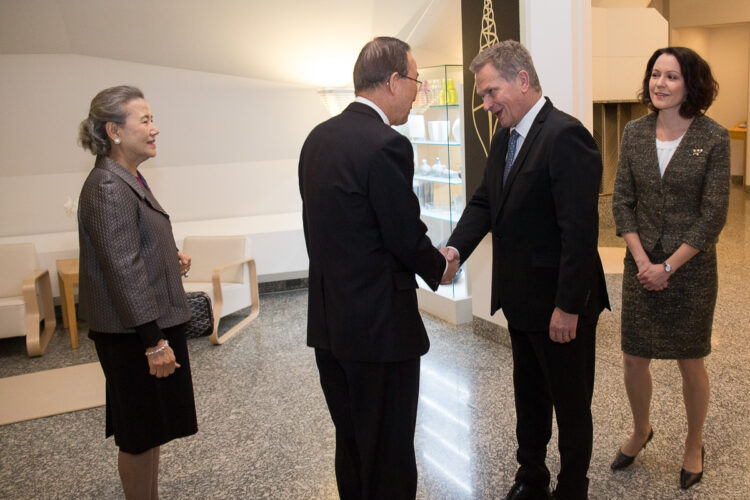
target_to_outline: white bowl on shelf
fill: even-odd
[[[449,122],[446,120],[437,120],[433,121],[428,121],[428,128],[430,140],[436,142],[446,142],[448,138]]]

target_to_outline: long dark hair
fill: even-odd
[[[656,61],[662,54],[669,54],[674,56],[679,63],[685,84],[686,97],[679,110],[681,116],[685,118],[691,118],[703,113],[710,107],[718,94],[719,86],[713,76],[709,65],[701,56],[691,49],[684,47],[667,47],[656,50],[648,61],[641,88],[638,95],[639,101],[652,110],[658,112],[650,98],[649,85],[653,68]]]

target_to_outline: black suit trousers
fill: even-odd
[[[538,332],[525,332],[509,327],[511,338],[514,365],[513,374],[517,420],[516,432],[518,443],[517,458],[520,466],[516,476],[516,481],[542,486],[549,485],[550,474],[545,464],[547,446],[551,436],[552,417],[554,408],[558,427],[561,468],[556,489],[556,499],[587,499],[588,482],[587,473],[592,452],[593,428],[591,412],[595,366],[595,337],[596,323],[577,326],[576,339],[568,343],[556,343],[550,340],[548,331]]]
[[[419,389],[420,357],[405,361],[385,363],[348,361],[335,358],[329,350],[314,349],[322,387],[336,431],[335,468],[339,494],[342,500],[359,500],[382,499],[395,500],[416,498],[417,472],[414,444]]]

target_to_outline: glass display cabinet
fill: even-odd
[[[464,149],[462,145],[463,129],[462,79],[464,69],[459,65],[442,65],[419,69],[419,78],[422,82],[407,123],[395,128],[411,140],[414,152],[414,168],[413,189],[421,208],[421,217],[428,228],[428,234],[434,245],[440,247],[446,243],[462,213],[466,200],[465,188]],[[452,285],[441,286],[436,294],[454,300],[467,299],[468,294],[465,274],[462,269]],[[421,288],[428,290],[427,286],[419,279]]]

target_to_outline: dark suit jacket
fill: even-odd
[[[656,148],[656,113],[651,113],[626,125],[622,142],[613,197],[613,210],[617,233],[637,232],[645,249],[651,251],[660,240],[662,249],[670,255],[684,242],[704,252],[713,249],[726,220],[729,200],[730,166],[729,155],[730,141],[727,129],[705,116],[699,116],[694,119],[674,153],[662,178],[660,173]]]
[[[466,208],[447,244],[459,250],[462,260],[466,260],[488,231],[493,233],[493,265],[491,314],[502,308],[511,328],[528,331],[546,331],[555,306],[566,312],[579,314],[579,323],[595,322],[601,310],[609,305],[603,271],[597,248],[598,230],[598,192],[602,171],[601,156],[591,135],[576,119],[558,110],[547,100],[535,119],[511,169],[505,187],[502,178],[509,137],[509,129],[501,129],[494,136],[483,181]]]
[[[299,180],[303,206],[304,230],[310,263],[309,275],[308,346],[330,350],[338,358],[356,361],[389,362],[415,358],[427,352],[429,343],[417,306],[415,273],[420,275],[433,290],[437,288],[445,267],[445,259],[432,245],[426,234],[427,228],[419,218],[420,208],[412,189],[413,169],[413,151],[409,140],[384,123],[371,107],[354,102],[339,115],[317,126],[309,135],[302,149],[299,166]]]
[[[79,200],[78,218],[80,254],[79,267],[79,287],[80,315],[88,320],[91,331],[111,333],[135,332],[133,327],[155,321],[162,329],[187,322],[191,316],[180,277],[178,256],[169,217],[149,190],[145,189],[130,172],[109,157],[99,156],[82,189]]]

